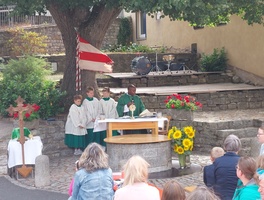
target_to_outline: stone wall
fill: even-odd
[[[228,135],[233,134],[240,138],[242,144],[242,148],[239,153],[242,156],[249,156],[258,157],[261,144],[257,141],[256,134],[261,123],[264,123],[260,120],[256,119],[250,120],[242,119],[240,120],[235,120],[216,122],[208,122],[194,121],[193,124],[196,130],[196,134],[194,142],[194,151],[205,152],[209,153],[213,147],[218,146],[222,147],[225,139]]]
[[[49,156],[50,158],[55,157],[68,155],[72,155],[73,154],[73,150],[68,148],[64,143],[65,129],[65,121],[63,120],[58,120],[56,121],[49,121],[51,122],[46,121],[42,121],[40,125],[40,127],[37,132],[36,135],[40,136],[43,144],[43,149],[42,153]]]
[[[42,35],[48,36],[45,42],[47,45],[47,53],[52,55],[53,54],[60,54],[65,52],[65,49],[62,41],[61,34],[59,30],[56,25],[40,25],[42,26],[30,27],[26,27],[25,30],[36,32]],[[0,31],[0,56],[9,56],[10,49],[6,49],[6,42],[10,37],[9,33],[5,31]]]
[[[117,44],[117,36],[119,31],[120,23],[120,18],[117,18],[111,25],[107,31],[101,47],[101,49],[107,49],[110,47],[108,46],[113,46]]]
[[[46,44],[47,42],[47,52],[49,55],[60,54],[64,54],[65,52],[64,43],[63,45],[61,33],[57,26],[58,25],[40,25],[38,26],[30,27],[26,27],[23,29],[30,31],[36,32],[42,35],[48,36],[45,42]],[[119,29],[120,19],[116,19],[110,27],[106,33],[102,46],[103,48],[107,48],[110,45],[114,46],[113,45],[117,44],[117,37]],[[8,41],[10,37],[9,33],[6,31],[0,31],[0,57],[9,56],[11,55],[9,54],[10,50],[6,48],[6,41]]]
[[[133,84],[137,86],[138,87],[149,87],[170,86],[191,85],[198,84],[202,84],[223,83],[228,83],[232,82],[232,77],[225,74],[217,73],[194,73],[190,75],[187,71],[186,74],[182,74],[176,75],[176,74],[169,76],[171,75],[165,75],[159,74],[161,75],[143,76],[134,76],[130,78],[129,77],[121,78],[118,81],[121,83],[119,87],[126,88],[129,84]],[[99,82],[103,80],[98,80],[98,82]]]
[[[243,144],[243,148],[241,152],[242,155],[255,155],[258,150],[257,142],[255,141],[257,129],[260,125],[260,122],[255,120],[245,120],[216,122],[198,121],[193,121],[192,124],[187,124],[183,122],[179,124],[177,121],[172,120],[170,125],[175,125],[179,127],[182,127],[186,125],[192,125],[197,129],[195,140],[195,151],[202,152],[210,152],[211,148],[215,146],[222,146],[223,141],[228,134],[236,134],[241,140]],[[221,110],[259,108],[264,108],[264,89],[258,89],[260,90],[246,91],[230,91],[210,93],[192,94],[194,96],[203,104],[203,108],[201,110],[197,110],[196,112],[208,110],[214,111],[217,110]],[[64,146],[65,123],[65,116],[56,119],[58,121],[42,121],[40,124],[40,128],[33,134],[41,137],[43,144],[43,154],[48,155],[50,158],[65,155],[70,155],[74,152],[65,145]],[[164,101],[167,96],[142,95],[141,97],[146,107],[151,111],[160,111],[164,114],[168,114]],[[253,148],[255,149],[253,153]]]
[[[201,102],[203,105],[203,107],[197,111],[213,111],[228,110],[247,109],[251,109],[264,108],[264,89],[259,89],[255,90],[227,91],[216,92],[210,93],[205,93],[207,92],[197,94],[193,93],[189,94],[195,97],[197,101]],[[167,97],[164,95],[140,95],[146,107],[147,108],[152,111],[160,111],[166,114],[166,109],[164,101]],[[186,93],[182,95],[187,95]]]

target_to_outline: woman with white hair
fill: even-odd
[[[237,184],[238,178],[236,174],[236,168],[238,161],[240,157],[237,154],[241,147],[241,143],[240,139],[236,136],[231,134],[225,139],[223,147],[226,152],[224,155],[216,159],[214,163],[214,172],[215,182],[213,186],[214,191],[216,195],[218,195],[221,199],[222,200],[231,200],[234,194]]]
[[[198,187],[187,196],[186,200],[220,200],[220,198],[214,194],[214,192],[209,188],[204,186],[200,186]]]
[[[114,200],[160,200],[160,197],[158,189],[154,187],[147,184],[148,174],[148,169],[149,165],[142,157],[138,156],[132,156],[127,162],[124,167],[124,179],[123,188],[119,189],[116,191]]]
[[[80,169],[75,173],[73,189],[72,197],[69,198],[69,200],[112,200],[114,195],[113,186],[114,185],[112,177],[112,171],[109,167],[108,162],[108,157],[100,145],[96,143],[90,143],[87,147],[82,154],[79,160]]]

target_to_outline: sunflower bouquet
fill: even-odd
[[[195,129],[191,126],[186,126],[181,129],[179,129],[175,126],[174,126],[169,130],[168,134],[168,138],[171,139],[172,139],[172,143],[174,151],[175,152],[179,154],[190,155],[193,149],[193,142],[195,135]]]

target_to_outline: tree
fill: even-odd
[[[66,65],[64,73],[64,78],[61,89],[67,91],[69,98],[75,93],[75,67],[76,29],[81,36],[99,49],[107,30],[113,21],[118,15],[122,9],[129,11],[143,11],[147,12],[151,15],[158,11],[162,11],[164,16],[168,16],[173,20],[180,20],[189,21],[191,25],[197,25],[201,26],[208,25],[214,25],[221,22],[229,20],[230,15],[235,14],[239,15],[250,24],[257,23],[263,24],[264,5],[263,0],[202,0],[128,0],[80,0],[76,1],[70,0],[0,0],[0,4],[16,4],[16,12],[27,14],[35,12],[45,12],[46,9],[50,11],[61,33],[66,52]],[[84,91],[86,86],[90,85],[97,88],[95,77],[95,72],[87,71],[82,70],[82,90]]]

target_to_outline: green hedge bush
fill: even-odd
[[[227,54],[224,48],[220,49],[215,48],[212,54],[207,55],[203,54],[202,55],[201,59],[199,62],[200,67],[202,71],[212,72],[213,71],[225,71],[227,67],[227,63],[228,59],[227,58]]]
[[[20,96],[25,100],[25,103],[31,103],[29,104],[37,103],[40,107],[39,113],[41,119],[46,119],[55,115],[63,111],[64,106],[61,102],[63,97],[65,93],[59,91],[55,86],[55,82],[46,79],[45,76],[51,73],[50,67],[47,62],[43,59],[30,56],[22,57],[17,60],[13,59],[9,61],[7,65],[4,66],[3,73],[3,78],[0,82],[1,87],[0,90],[0,111],[2,116],[7,116],[6,109],[11,105],[16,106],[15,100]]]

